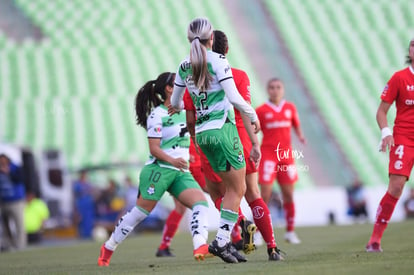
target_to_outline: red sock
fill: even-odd
[[[164,226],[161,244],[160,243],[159,249],[165,249],[169,247],[172,240],[178,228],[178,226],[182,218],[182,215],[174,210],[169,214]]]
[[[376,220],[371,237],[369,243],[377,242],[380,243],[381,241],[382,236],[386,228],[391,217],[398,199],[394,197],[387,192],[386,192],[379,204],[377,211]]]
[[[294,225],[295,211],[295,207],[294,202],[290,202],[292,203],[284,203],[283,205],[285,213],[286,225],[286,231],[289,232],[294,231]]]
[[[266,204],[261,197],[248,204],[250,205],[253,215],[254,221],[263,237],[266,243],[268,248],[272,248],[276,247],[276,245],[272,223],[270,212]]]
[[[223,197],[220,197],[218,198],[214,201],[215,206],[218,210],[220,213],[222,201]]]
[[[233,243],[237,243],[238,241],[242,240],[239,225],[241,220],[245,218],[244,214],[242,212],[240,206],[239,209],[239,216],[237,221],[231,233],[231,238]]]

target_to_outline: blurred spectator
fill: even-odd
[[[368,215],[366,207],[366,197],[364,189],[362,184],[360,180],[355,180],[351,186],[347,188],[348,206],[348,215],[352,216],[355,220],[360,220],[364,221],[368,219]]]
[[[108,187],[104,189],[98,197],[96,202],[97,214],[96,216],[99,223],[108,228],[112,228],[116,221],[120,212],[124,209],[125,201],[120,195],[119,189],[116,182],[112,179],[109,179]]]
[[[23,181],[22,182],[21,168],[11,162],[11,161],[5,154],[0,154],[0,210],[2,221],[2,238],[0,238],[2,250],[17,249],[21,249],[25,247],[27,242],[24,224],[25,189]]]
[[[25,215],[25,227],[27,235],[28,243],[31,244],[37,244],[41,242],[42,238],[42,233],[44,222],[48,219],[50,215],[49,210],[46,204],[43,200],[39,198],[32,192],[27,192],[26,198]]]
[[[410,192],[409,196],[404,202],[404,206],[406,217],[407,218],[414,218],[414,187],[412,187],[411,189],[410,187]]]
[[[138,190],[137,186],[134,185],[131,178],[128,175],[125,179],[124,183],[123,192],[123,197],[125,200],[125,206],[124,208],[128,210],[135,206],[137,198]]]
[[[93,188],[91,184],[88,180],[86,171],[81,171],[79,175],[79,179],[74,182],[74,188],[73,186],[74,194],[74,199],[75,203],[74,208],[74,219],[77,226],[79,238],[86,239],[92,238],[92,232],[94,224],[95,214],[95,210],[93,194]]]
[[[285,216],[283,207],[283,203],[280,195],[279,192],[273,190],[271,194],[271,196],[268,205],[272,218],[272,220],[275,225],[280,223],[284,223],[284,216]]]

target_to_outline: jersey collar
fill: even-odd
[[[277,105],[269,101],[267,103],[269,106],[277,112],[279,113],[282,109],[284,105],[286,102],[286,100],[284,99],[279,103],[281,104]]]
[[[412,74],[414,75],[414,67],[413,69],[412,65],[410,65],[409,68]]]

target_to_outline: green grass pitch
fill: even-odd
[[[414,221],[407,221],[399,223],[390,223],[382,241],[383,253],[366,253],[364,248],[372,229],[372,224],[345,226],[305,227],[297,228],[297,232],[303,243],[299,245],[289,245],[281,239],[284,233],[283,228],[276,228],[276,239],[280,248],[287,253],[285,262],[268,262],[265,246],[260,246],[254,253],[247,255],[248,263],[226,264],[216,257],[207,259],[202,262],[195,262],[192,257],[192,245],[189,233],[178,233],[172,244],[174,258],[155,258],[155,252],[161,238],[160,234],[149,233],[131,236],[114,252],[110,267],[97,267],[97,259],[101,243],[93,242],[78,242],[69,245],[56,247],[31,247],[21,252],[1,253],[0,258],[0,274],[218,274],[222,275],[233,274],[336,274],[414,274]],[[210,232],[209,239],[214,238],[215,232]]]

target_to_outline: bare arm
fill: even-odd
[[[380,151],[385,152],[387,148],[390,149],[392,145],[393,147],[394,145],[394,141],[391,130],[389,129],[387,119],[387,114],[391,105],[391,104],[384,101],[381,101],[376,114],[376,118],[378,125],[381,130],[381,136]]]
[[[186,110],[186,116],[187,128],[190,134],[191,138],[192,139],[194,144],[196,145],[195,132],[196,119],[195,112],[194,110]],[[197,146],[196,147],[197,149]]]
[[[178,87],[175,83],[171,99],[171,107],[177,111],[180,111],[182,108],[181,104],[185,90],[185,87],[179,86]],[[170,115],[172,115],[171,113]]]
[[[188,165],[187,161],[182,158],[174,158],[165,153],[160,147],[161,139],[157,138],[148,138],[149,145],[149,149],[152,156],[156,158],[157,160],[164,161],[169,163],[175,167],[181,170],[188,169]]]
[[[240,112],[243,122],[244,126],[247,132],[252,143],[252,148],[250,154],[250,159],[255,162],[256,167],[258,167],[260,161],[261,155],[260,147],[259,144],[258,139],[252,124],[251,124],[249,119],[245,114],[241,113]]]
[[[295,132],[301,143],[306,144],[306,140],[303,134],[302,130],[300,126],[296,127],[294,127]]]

